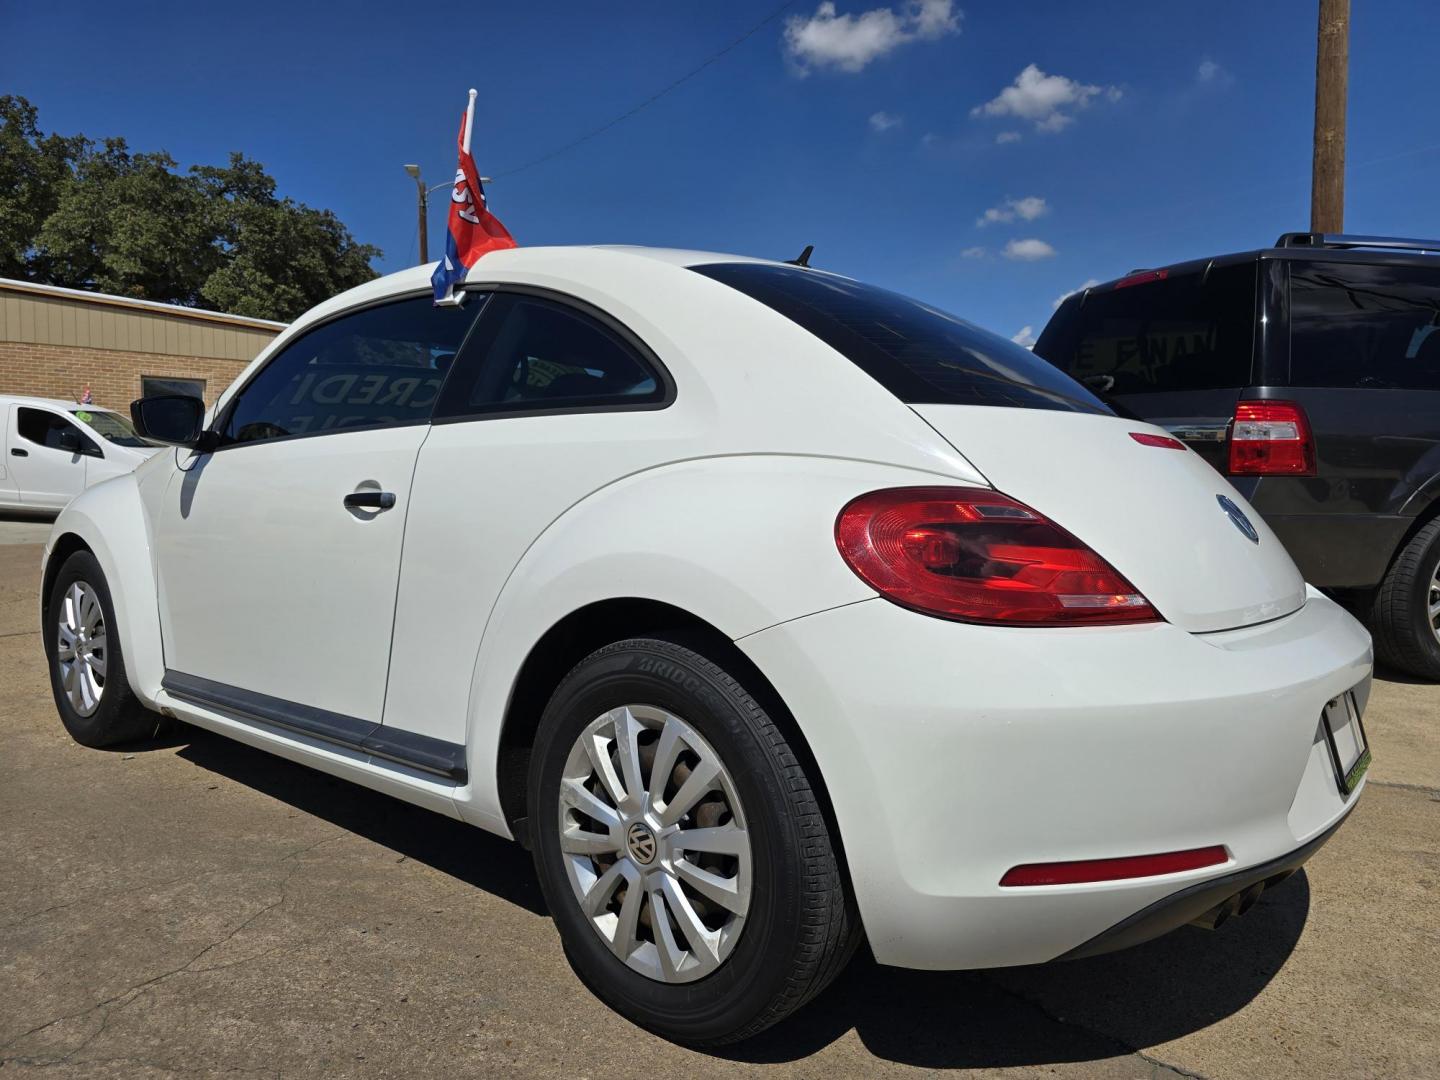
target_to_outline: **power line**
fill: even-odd
[[[493,179],[499,179],[515,175],[549,161],[600,135],[635,115],[711,66],[774,21],[789,8],[793,6],[796,0],[787,0],[758,23],[693,69],[628,110],[602,125],[559,147],[515,168],[495,173]]]

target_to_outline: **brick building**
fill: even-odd
[[[286,324],[184,307],[0,278],[0,392],[75,400],[88,384],[96,404],[128,413],[129,402],[147,393],[171,391],[197,393],[210,403]]]

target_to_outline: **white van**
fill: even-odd
[[[126,473],[160,449],[137,436],[127,416],[99,407],[51,399],[0,395],[0,441],[5,449],[0,459],[0,509],[55,513],[86,488],[102,480]]]

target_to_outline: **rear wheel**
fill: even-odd
[[[1425,524],[1399,552],[1374,597],[1369,618],[1378,658],[1383,662],[1420,677],[1440,681],[1440,517]]]
[[[702,1046],[753,1036],[807,1002],[838,974],[858,939],[858,920],[849,900],[834,845],[811,784],[784,735],[761,705],[725,670],[698,653],[669,641],[633,639],[605,647],[584,660],[561,682],[542,718],[532,770],[530,798],[536,865],[546,898],[576,972],[596,994],[619,1013],[667,1038]]]
[[[45,611],[44,638],[53,695],[62,723],[76,741],[92,748],[143,739],[157,731],[163,718],[145,709],[130,689],[115,622],[114,608],[102,569],[89,551],[78,551],[68,557],[53,582]]]

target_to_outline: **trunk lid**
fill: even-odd
[[[1130,438],[1131,431],[1167,437],[1158,426],[1107,416],[1036,409],[921,404],[911,407],[973,464],[997,490],[1031,506],[1093,548],[1141,591],[1168,622],[1193,633],[1224,630],[1274,619],[1298,610],[1305,601],[1305,582],[1278,539],[1231,484],[1192,451],[1145,445]],[[1253,542],[1218,497],[1229,500],[1259,537]]]

